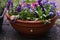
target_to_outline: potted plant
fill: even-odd
[[[5,10],[4,11],[5,7],[7,0],[2,1],[4,0],[0,0],[0,31],[2,26],[4,16]]]
[[[56,13],[56,6],[54,2],[45,1],[39,0],[31,2],[33,1],[31,1],[25,0],[27,1],[19,2],[15,7],[12,1],[10,1],[8,2],[9,6],[10,7],[6,7],[10,10],[7,10],[6,16],[7,18],[10,22],[13,28],[14,28],[23,34],[25,34],[27,37],[27,35],[30,36],[35,36],[43,34],[46,32],[48,32],[51,27],[52,29],[52,27],[54,24],[57,18]]]

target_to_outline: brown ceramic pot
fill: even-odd
[[[34,36],[44,34],[44,33],[49,31],[49,30],[54,24],[57,18],[57,16],[56,16],[51,19],[51,23],[49,24],[43,24],[41,20],[37,21],[29,21],[17,20],[15,24],[10,18],[10,16],[7,12],[6,15],[7,18],[10,22],[13,28],[14,28],[23,34],[30,36]]]

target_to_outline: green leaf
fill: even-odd
[[[28,3],[36,2],[38,0],[26,0],[27,4]]]
[[[14,7],[15,7],[19,4],[19,0],[12,0]]]
[[[0,6],[3,8],[6,6],[7,0],[0,0]]]
[[[41,18],[42,15],[43,17],[43,13],[40,7],[37,7],[37,11],[38,11],[39,18]]]

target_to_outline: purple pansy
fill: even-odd
[[[31,8],[31,5],[29,4],[25,5],[29,8]]]
[[[9,6],[10,7],[7,3],[6,9],[9,10]]]
[[[40,5],[42,0],[38,0],[38,4]]]
[[[17,11],[20,12],[21,10],[21,6],[20,4],[17,8]]]
[[[38,4],[33,5],[36,7],[37,5]]]
[[[21,8],[23,9],[25,7],[24,2],[22,6],[21,4]]]
[[[42,10],[45,15],[45,11],[42,3],[40,2],[43,0],[38,0],[38,3],[42,9]]]
[[[40,4],[40,8],[41,7],[44,14],[45,14],[45,10],[42,4]]]
[[[53,12],[55,10],[56,6],[54,2],[50,2],[51,6],[52,6],[50,12]]]
[[[52,7],[56,8],[56,6],[54,2],[50,2],[50,3],[52,6]]]
[[[22,9],[28,9],[28,7],[26,6]]]
[[[54,13],[53,12],[49,12],[49,15],[52,16],[53,16]]]
[[[12,2],[9,0],[8,1],[7,6],[6,7],[8,11],[9,9],[10,6],[13,7],[13,2]]]
[[[44,0],[45,3],[49,2],[49,0]]]
[[[49,3],[50,2],[45,2],[42,4],[48,5]]]
[[[31,5],[32,8],[35,9],[37,5],[34,1]]]
[[[57,11],[56,14],[58,16],[60,16],[60,11]]]
[[[34,3],[34,7],[36,8],[37,7],[37,3]]]
[[[13,2],[9,0],[8,0],[8,4],[9,6],[13,6]]]
[[[26,0],[22,0],[23,4],[25,1]]]
[[[24,2],[21,6],[22,9],[28,9],[29,6],[30,9],[30,5],[25,3]]]
[[[48,5],[50,3],[49,0],[44,0],[43,4]]]
[[[30,12],[33,12],[33,9],[30,8]]]
[[[51,8],[50,12],[54,12],[55,9],[53,8]]]

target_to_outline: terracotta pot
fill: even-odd
[[[49,24],[43,24],[41,20],[37,21],[29,21],[17,20],[15,24],[10,18],[10,16],[7,12],[6,15],[7,18],[10,22],[13,28],[14,28],[20,32],[21,33],[26,35],[27,37],[27,35],[30,36],[36,36],[37,34],[37,36],[45,33],[46,32],[50,31],[49,30],[54,24],[57,18],[57,16],[56,16],[51,19],[51,23]]]

